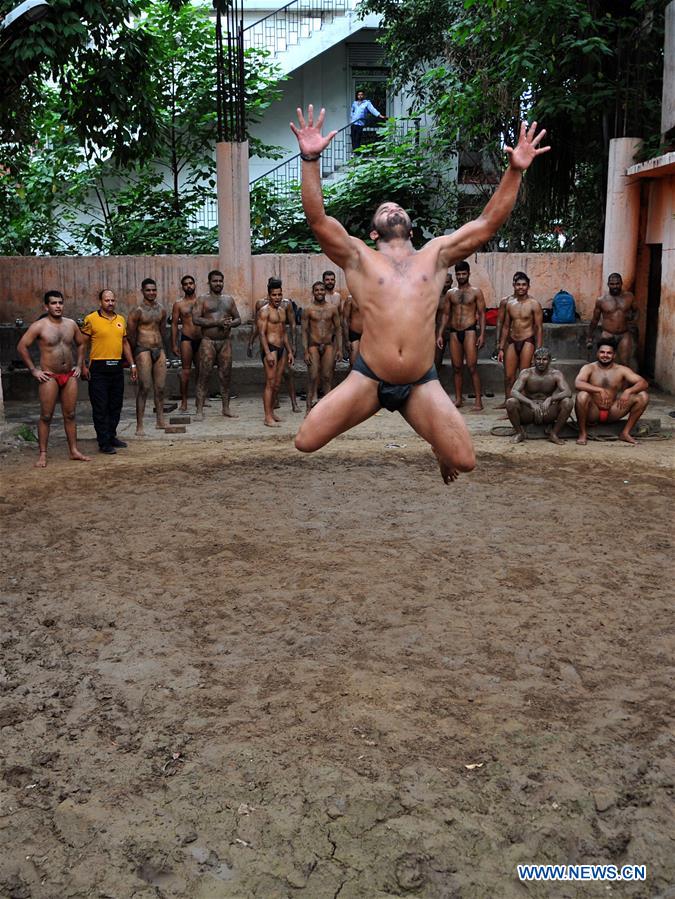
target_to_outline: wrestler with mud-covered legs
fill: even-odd
[[[550,368],[551,354],[546,347],[536,349],[534,356],[534,366],[523,370],[513,386],[511,396],[506,402],[507,415],[516,432],[512,442],[517,443],[523,442],[526,438],[525,426],[530,423],[543,424],[554,423],[549,435],[550,441],[561,446],[564,442],[560,437],[560,432],[572,412],[573,402],[571,392],[561,371]]]
[[[537,147],[546,132],[536,133],[536,122],[529,129],[522,123],[517,146],[504,148],[510,157],[508,168],[481,215],[449,235],[430,240],[420,251],[413,248],[411,217],[395,202],[380,203],[374,214],[370,234],[376,249],[349,235],[339,221],[325,214],[321,184],[319,157],[337,133],[320,134],[326,112],[322,109],[315,125],[313,108],[310,104],[306,120],[301,109],[297,109],[298,123],[290,125],[298,140],[302,164],[302,201],[307,220],[324,253],[344,271],[349,292],[357,298],[364,324],[359,357],[348,377],[308,413],[296,437],[295,446],[301,452],[314,452],[339,435],[375,414],[381,407],[400,412],[419,435],[429,443],[437,459],[445,484],[456,478],[460,471],[471,471],[475,466],[475,454],[466,424],[440,384],[434,364],[435,320],[439,295],[450,265],[468,256],[486,242],[506,220],[515,203],[524,172],[547,147]]]
[[[89,462],[89,458],[81,453],[77,446],[77,431],[75,413],[79,380],[84,359],[85,339],[75,321],[63,316],[64,298],[60,291],[51,290],[46,293],[44,299],[47,314],[31,324],[17,345],[17,350],[23,362],[39,383],[40,415],[38,426],[39,457],[35,467],[44,469],[47,465],[47,452],[50,427],[57,400],[61,405],[70,460]],[[28,349],[37,341],[40,349],[40,367],[34,366]],[[73,366],[72,344],[77,346],[77,360]]]
[[[188,391],[191,369],[194,362],[197,377],[198,375],[198,357],[201,338],[201,329],[194,325],[192,321],[192,312],[196,297],[196,283],[194,277],[190,275],[186,275],[181,278],[181,285],[184,295],[183,299],[177,301],[173,304],[171,325],[172,347],[173,354],[181,358],[180,387],[181,398],[180,411],[185,413],[188,408]],[[182,326],[179,340],[178,328],[179,324]]]
[[[303,312],[302,323],[302,337],[305,362],[307,366],[307,383],[306,414],[308,415],[315,403],[320,385],[324,397],[332,390],[335,362],[342,360],[342,327],[338,305],[327,303],[325,286],[321,280],[312,285],[313,301]]]
[[[649,403],[648,382],[627,366],[617,364],[615,360],[617,347],[614,339],[600,337],[597,348],[597,362],[583,366],[575,382],[576,395],[576,413],[579,429],[578,445],[586,445],[588,438],[588,426],[600,422],[613,422],[628,416],[625,426],[619,434],[619,439],[631,445],[637,444],[637,440],[631,436],[630,432],[646,409]]]
[[[465,359],[473,387],[475,400],[471,410],[475,412],[483,411],[482,390],[477,364],[477,356],[485,341],[485,302],[482,290],[470,285],[470,264],[463,260],[455,265],[455,274],[458,284],[457,288],[448,291],[437,332],[437,348],[441,349],[444,345],[446,328],[449,322],[450,340],[450,352],[453,369],[455,392],[455,404],[458,409],[463,405],[463,366]]]
[[[166,356],[164,348],[164,338],[166,323],[166,311],[157,301],[157,285],[153,278],[146,278],[141,282],[142,302],[130,314],[128,320],[128,337],[133,350],[138,375],[136,399],[136,436],[145,436],[144,427],[144,414],[148,395],[152,390],[154,397],[156,420],[156,430],[165,428],[164,405],[166,374]]]
[[[197,420],[204,420],[203,412],[210,375],[214,365],[217,366],[222,402],[222,415],[231,418],[239,417],[230,411],[229,404],[230,400],[229,393],[231,378],[232,362],[231,329],[241,324],[241,319],[233,297],[222,293],[224,286],[224,275],[215,269],[208,274],[209,293],[199,298],[193,309],[192,321],[202,330],[202,341],[199,352],[199,370],[196,393]]]
[[[287,322],[286,310],[283,306],[281,285],[269,291],[269,302],[259,311],[258,324],[262,349],[261,356],[265,373],[265,385],[263,394],[264,424],[269,427],[278,427],[281,420],[275,413],[275,404],[286,365],[293,365],[294,355],[286,328]]]

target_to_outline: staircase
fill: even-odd
[[[379,26],[380,18],[372,14],[360,19],[356,12],[357,0],[293,0],[286,5],[244,28],[244,49],[255,48],[268,50],[284,74],[288,74],[343,40],[362,28]]]

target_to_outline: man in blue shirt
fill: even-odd
[[[367,122],[368,114],[385,121],[386,117],[380,114],[379,112],[365,96],[364,90],[356,90],[356,99],[352,102],[350,115],[352,151],[362,146],[363,134],[363,129]]]

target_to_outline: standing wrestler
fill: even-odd
[[[272,290],[282,290],[282,279],[269,277],[267,287],[268,293],[266,297],[257,300],[254,307],[252,328],[247,347],[247,356],[252,358],[254,342],[259,338],[259,315],[262,308],[269,303]],[[290,343],[294,357],[296,349],[296,322],[295,311],[292,300],[283,298],[280,307],[285,314],[290,334]],[[285,381],[293,412],[301,412],[297,400],[294,377],[294,369],[290,363],[285,368],[283,376]],[[278,394],[277,390],[274,409],[279,407]]]
[[[307,415],[315,403],[320,381],[324,396],[332,390],[335,360],[342,361],[342,337],[339,311],[336,305],[327,303],[325,287],[322,281],[317,281],[312,286],[313,302],[303,310],[302,327],[302,340],[308,380],[306,403]]]
[[[505,396],[504,407],[509,397],[518,371],[530,367],[535,349],[543,345],[543,314],[541,304],[529,295],[530,279],[525,273],[519,272],[514,278],[514,297],[508,299],[504,307],[504,322],[501,329],[498,361],[504,364],[505,372]]]
[[[439,383],[434,364],[435,316],[439,295],[448,267],[484,245],[506,220],[515,203],[524,171],[549,147],[537,148],[545,133],[536,134],[536,122],[529,128],[522,122],[516,148],[506,147],[510,165],[480,216],[449,235],[433,239],[418,251],[412,246],[412,219],[397,203],[384,202],[375,210],[370,237],[376,244],[375,250],[350,235],[337,220],[325,214],[319,164],[321,154],[338,132],[321,135],[325,113],[322,109],[315,126],[311,104],[307,120],[298,108],[298,124],[290,125],[298,140],[302,164],[302,201],[307,220],[323,251],[344,270],[349,291],[358,299],[364,325],[359,358],[346,379],[307,415],[296,437],[295,447],[304,452],[314,452],[340,434],[375,414],[382,407],[401,412],[416,432],[432,446],[446,484],[461,472],[475,468],[475,453],[464,421]]]
[[[222,272],[215,270],[208,274],[209,293],[196,302],[193,311],[193,323],[202,329],[202,341],[199,354],[199,369],[196,394],[197,419],[202,421],[204,417],[203,409],[206,397],[208,382],[214,363],[217,367],[222,399],[222,416],[237,418],[229,409],[229,391],[231,378],[232,362],[231,329],[242,324],[233,296],[223,295],[224,279]]]
[[[173,303],[171,327],[172,348],[173,354],[181,357],[181,373],[180,380],[181,400],[180,411],[187,411],[187,399],[191,367],[194,361],[197,378],[198,376],[198,356],[201,339],[201,329],[195,325],[192,319],[192,313],[195,302],[196,283],[193,276],[185,275],[181,280],[181,287],[184,294],[184,298]],[[182,325],[179,344],[178,333],[179,323]]]
[[[630,292],[623,290],[623,284],[621,275],[617,273],[609,274],[607,285],[609,291],[597,299],[590,324],[587,345],[590,349],[593,343],[593,337],[595,329],[600,322],[603,338],[614,338],[617,347],[616,358],[618,363],[622,365],[629,365],[633,354],[633,342],[628,323],[635,317],[634,295]]]
[[[436,334],[438,335],[440,328],[442,318],[446,309],[447,295],[452,288],[453,282],[452,272],[448,270],[443,287],[440,294],[436,314]],[[444,354],[450,339],[450,330],[448,322],[442,334],[443,338],[442,346],[436,345],[435,358],[435,367],[440,376]]]
[[[129,314],[128,325],[128,337],[134,353],[134,359],[138,369],[138,376],[136,402],[136,415],[137,421],[136,436],[145,436],[144,427],[144,413],[148,394],[153,389],[156,418],[156,430],[165,428],[164,409],[164,399],[166,376],[166,357],[163,338],[166,324],[166,311],[157,301],[157,286],[153,278],[146,278],[141,282],[142,302]]]
[[[450,326],[450,351],[453,368],[456,408],[463,406],[462,386],[463,380],[463,364],[465,359],[471,377],[475,399],[472,411],[483,411],[482,390],[477,365],[477,352],[485,343],[485,302],[482,290],[469,285],[470,267],[468,262],[462,261],[454,265],[458,286],[448,292],[445,302],[445,307],[437,333],[437,347],[442,351],[444,344],[444,333],[449,320]]]
[[[341,315],[342,313],[343,301],[340,292],[335,289],[336,281],[336,275],[334,271],[330,270],[325,270],[322,275],[322,283],[324,284],[326,295],[326,302],[337,306]]]
[[[342,320],[343,336],[343,347],[347,346],[349,350],[349,355],[350,367],[353,367],[359,354],[359,349],[360,341],[363,329],[363,322],[361,312],[357,300],[350,294],[348,294],[343,305],[343,316]]]
[[[543,424],[554,423],[549,436],[550,441],[561,446],[564,442],[558,435],[571,414],[573,403],[571,392],[561,371],[550,368],[551,354],[547,348],[541,347],[534,352],[534,366],[521,371],[513,387],[511,396],[506,402],[507,415],[516,432],[512,442],[517,443],[523,442],[526,438],[525,426],[530,423]]]
[[[259,310],[258,323],[261,345],[261,357],[264,367],[266,381],[263,394],[264,416],[264,424],[269,427],[278,427],[281,420],[274,411],[282,376],[287,365],[293,365],[294,357],[287,331],[288,315],[288,307],[292,310],[292,306],[283,307],[281,282],[277,282],[280,286],[269,289],[269,301]]]
[[[597,361],[583,366],[576,379],[576,414],[579,427],[578,445],[586,445],[588,437],[588,426],[600,422],[613,422],[628,416],[625,426],[619,435],[619,439],[633,445],[637,443],[630,432],[649,404],[648,382],[628,367],[614,362],[617,353],[616,342],[611,338],[600,337],[597,346]]]
[[[44,295],[45,314],[30,326],[18,342],[17,349],[22,360],[39,384],[40,414],[38,429],[39,457],[35,467],[45,468],[47,464],[47,451],[51,420],[58,400],[61,406],[70,459],[77,461],[91,461],[77,448],[77,429],[75,415],[78,385],[84,358],[85,340],[75,321],[63,317],[64,300],[61,291],[51,290]],[[28,348],[37,341],[40,354],[40,367],[34,366]],[[73,342],[77,348],[77,358],[74,366],[72,348]]]

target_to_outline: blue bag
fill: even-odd
[[[574,297],[568,292],[564,290],[560,290],[553,298],[552,307],[552,316],[551,321],[558,324],[569,323],[574,323],[576,320],[576,309]]]

